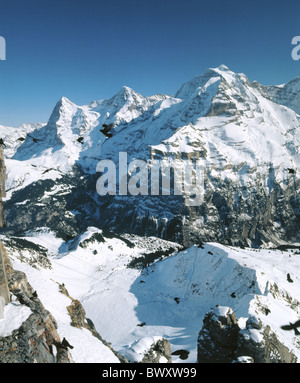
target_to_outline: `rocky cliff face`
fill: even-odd
[[[172,363],[171,351],[171,347],[169,342],[168,340],[163,338],[164,339],[159,340],[150,347],[150,349],[145,355],[142,360],[142,363]]]
[[[72,363],[72,357],[67,347],[62,342],[57,332],[57,325],[55,320],[51,314],[46,310],[33,289],[28,282],[25,274],[14,269],[6,256],[5,263],[10,293],[12,294],[12,301],[6,307],[6,311],[23,307],[27,309],[29,314],[21,324],[17,328],[13,329],[9,335],[0,336],[0,363]],[[10,318],[7,314],[2,321],[3,329],[7,329],[8,322]]]
[[[297,357],[284,345],[280,342],[275,334],[268,325],[264,325],[258,317],[250,316],[246,322],[245,327],[241,329],[237,319],[233,310],[229,307],[217,306],[204,316],[203,325],[198,337],[198,363],[222,363],[243,362],[247,359],[247,363],[297,363]]]

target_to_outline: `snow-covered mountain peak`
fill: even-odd
[[[126,104],[132,104],[132,103],[136,105],[143,103],[145,101],[145,97],[138,93],[134,91],[134,90],[127,86],[123,86],[114,96],[107,101],[108,104],[112,104],[117,107],[121,108],[122,107]]]
[[[213,77],[217,75],[217,76],[221,76],[223,78],[228,80],[231,78],[235,77],[237,74],[229,69],[226,65],[222,64],[220,66],[216,67],[209,68],[205,71],[204,75]]]
[[[76,105],[76,104],[67,98],[66,97],[62,97],[56,104],[50,117],[48,123],[49,126],[59,126],[66,125],[66,122],[69,126],[72,122],[74,117],[79,111],[82,111],[87,108],[80,106]]]
[[[208,93],[207,97],[210,99],[216,95],[220,91],[224,93],[224,89],[234,88],[238,88],[250,85],[247,76],[241,73],[236,73],[232,71],[226,66],[223,64],[215,68],[210,68],[205,71],[204,74],[198,75],[189,81],[183,84],[180,88],[175,95],[175,97],[184,100],[197,97],[203,95],[203,93]]]
[[[183,84],[174,98],[165,95],[145,97],[127,86],[123,86],[112,98],[82,106],[78,106],[64,96],[56,104],[47,125],[34,131],[33,136],[38,140],[32,147],[32,138],[28,138],[18,151],[14,159],[29,159],[44,151],[54,153],[58,150],[64,153],[66,163],[73,164],[78,160],[83,168],[93,167],[100,158],[100,154],[105,157],[110,157],[110,153],[116,153],[115,148],[140,155],[141,148],[151,147],[162,152],[190,152],[198,147],[216,162],[214,153],[218,153],[217,167],[221,169],[227,164],[238,165],[244,160],[253,166],[259,161],[275,162],[279,165],[284,154],[293,150],[290,142],[295,139],[287,135],[287,124],[298,124],[294,113],[281,106],[275,107],[270,99],[280,96],[278,92],[284,90],[286,86],[267,89],[252,85],[244,74],[235,73],[223,64],[216,68],[210,68],[204,73]],[[104,123],[113,125],[111,132],[113,136],[108,142],[100,130]],[[254,149],[253,144],[257,136],[261,137],[262,150]],[[287,84],[295,90],[300,83],[297,79]],[[219,142],[218,147],[213,149],[211,134]],[[284,166],[292,166],[293,161],[289,160]],[[282,144],[288,139],[287,146]],[[143,141],[137,138],[143,136]],[[281,156],[274,155],[281,152]]]
[[[226,65],[222,64],[216,68],[214,69],[221,71],[227,72],[231,72],[231,71]]]
[[[138,96],[144,98],[139,94],[137,94],[134,90],[127,86],[123,86],[116,95],[115,97],[123,98],[125,100],[133,101],[135,97],[136,98]]]

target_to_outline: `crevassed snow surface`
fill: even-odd
[[[52,269],[35,269],[25,262],[20,262],[17,253],[8,248],[16,269],[26,272],[29,281],[38,294],[45,307],[54,315],[58,323],[58,331],[61,337],[66,337],[74,347],[72,352],[75,362],[115,362],[116,358],[110,350],[104,346],[86,330],[80,330],[70,326],[70,319],[66,308],[71,302],[69,298],[59,292],[57,283],[64,283],[69,293],[72,297],[81,301],[89,318],[94,322],[97,330],[106,341],[111,342],[114,349],[122,354],[141,359],[140,347],[143,343],[142,339],[155,339],[152,337],[165,337],[170,341],[173,351],[184,349],[189,351],[189,358],[183,361],[177,356],[173,356],[173,363],[196,362],[197,354],[197,339],[205,313],[216,305],[231,307],[235,312],[242,329],[250,314],[260,318],[264,324],[268,324],[282,342],[300,358],[299,341],[293,332],[283,331],[280,326],[299,320],[300,283],[300,255],[293,251],[241,249],[208,242],[202,249],[195,246],[155,262],[144,270],[140,270],[128,267],[129,263],[144,252],[147,239],[134,236],[136,247],[130,248],[118,238],[105,238],[105,242],[90,242],[84,249],[78,245],[85,239],[90,238],[93,233],[102,231],[95,228],[90,228],[70,251],[59,239],[49,232],[32,235],[26,238],[50,249]],[[152,245],[153,249],[165,245],[166,241],[155,239]],[[286,273],[289,273],[293,283],[288,282]],[[271,311],[267,316],[264,311],[266,307]],[[253,331],[252,337],[260,336]]]

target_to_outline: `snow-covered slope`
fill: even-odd
[[[97,361],[95,362],[114,361],[114,355],[106,352],[87,332],[72,328],[66,307],[69,303],[68,298],[59,292],[58,285],[63,283],[72,297],[80,300],[97,330],[105,340],[112,343],[112,347],[122,355],[130,359],[139,360],[137,344],[143,344],[144,340],[164,337],[170,341],[173,352],[177,350],[188,350],[188,358],[184,360],[174,354],[172,358],[174,363],[197,362],[197,337],[202,325],[202,320],[207,311],[216,305],[231,307],[236,313],[242,329],[248,317],[254,316],[260,319],[263,324],[269,325],[280,341],[300,359],[299,342],[294,333],[282,330],[281,326],[298,320],[300,312],[299,250],[262,250],[234,248],[214,243],[207,243],[202,248],[195,246],[180,252],[177,245],[159,239],[126,235],[121,237],[106,236],[98,229],[91,227],[86,233],[72,241],[65,243],[58,239],[50,232],[29,233],[25,240],[46,248],[49,262],[46,267],[32,250],[16,248],[16,243],[12,239],[2,238],[16,269],[24,270],[30,283],[37,292],[46,309],[52,312],[58,323],[58,334],[66,337],[74,347],[72,355],[76,362]],[[146,262],[147,254],[157,254],[150,262]],[[90,352],[91,347],[95,347],[94,352]],[[286,277],[290,273],[290,282]]]
[[[4,140],[5,144],[5,154],[6,158],[10,158],[14,156],[14,155],[18,149],[23,143],[27,135],[36,130],[40,129],[45,124],[39,123],[37,124],[24,124],[18,127],[9,127],[0,125],[0,137]]]
[[[286,106],[294,110],[298,114],[300,114],[300,77],[298,77],[285,84],[277,86],[272,86],[266,87],[266,90],[273,100],[278,103]]]

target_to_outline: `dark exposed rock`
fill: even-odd
[[[162,356],[167,363],[172,363],[171,352],[171,346],[168,340],[164,338],[161,339],[151,346],[150,350],[146,353],[141,362],[142,363],[160,363],[161,361]]]
[[[96,177],[85,177],[80,168],[74,166],[73,171],[66,175],[55,181],[50,179],[37,181],[25,187],[24,189],[14,192],[12,196],[4,205],[6,213],[7,226],[1,232],[16,235],[40,227],[47,227],[55,232],[57,236],[67,241],[71,238],[75,237],[91,225],[98,226],[92,217],[96,210],[97,204],[94,200],[87,192],[94,189],[96,182]],[[45,198],[45,193],[49,193],[53,187],[59,185],[63,185],[69,191],[63,194],[47,195]],[[67,211],[77,210],[79,214],[66,214]],[[18,203],[27,199],[25,204]],[[43,197],[42,206],[40,202]]]
[[[96,175],[86,175],[81,169],[74,167],[73,171],[57,180],[41,180],[13,193],[12,197],[4,203],[7,225],[2,231],[14,236],[39,227],[47,227],[66,241],[77,236],[89,226],[94,226],[102,229],[112,230],[117,233],[127,233],[159,237],[188,246],[201,242],[218,242],[223,244],[256,247],[269,243],[279,246],[285,243],[299,241],[300,216],[297,209],[299,204],[295,197],[300,184],[299,179],[284,188],[273,180],[271,192],[267,194],[261,184],[261,178],[267,176],[258,173],[256,183],[251,186],[251,190],[246,190],[243,185],[222,181],[216,178],[205,178],[206,191],[203,203],[199,206],[185,206],[182,196],[151,196],[123,197],[119,196],[117,200],[107,196],[100,197],[95,193]],[[48,193],[55,186],[68,187],[69,193],[52,195]],[[65,213],[76,210],[76,215]],[[274,222],[280,222],[280,227],[274,226]],[[126,219],[116,219],[114,217],[126,217]],[[43,199],[43,206],[38,202]]]
[[[237,347],[239,335],[239,328],[237,324],[234,312],[229,307],[215,307],[204,317],[202,330],[200,332],[198,338],[198,363],[230,363],[235,357],[235,352]]]
[[[67,306],[67,309],[71,318],[71,325],[78,328],[86,327],[90,328],[89,327],[86,322],[85,310],[84,309],[82,305],[78,300],[74,299],[73,298],[71,305]]]
[[[212,178],[206,179],[207,187],[203,204],[193,207],[184,206],[183,200],[176,196],[152,197],[141,196],[137,198],[119,197],[118,202],[108,197],[104,197],[99,206],[101,210],[101,218],[100,227],[112,227],[117,232],[128,232],[141,235],[155,236],[182,244],[184,246],[190,246],[201,241],[222,243],[227,245],[256,247],[260,247],[270,243],[276,246],[286,243],[299,241],[300,217],[295,199],[296,191],[299,187],[300,181],[296,179],[295,184],[289,184],[285,190],[274,180],[270,194],[266,193],[259,180],[263,175],[258,174],[256,183],[251,186],[251,191],[244,189],[243,185],[235,184]],[[156,206],[151,215],[145,212],[147,206]],[[126,216],[126,224],[121,220],[112,220],[116,216]],[[281,222],[280,227],[275,226],[273,222]],[[201,223],[198,222],[201,216]],[[170,218],[165,219],[166,215]]]
[[[31,314],[27,320],[23,322],[21,326],[18,329],[14,330],[10,336],[0,338],[0,363],[68,363],[72,362],[72,357],[66,349],[60,349],[55,345],[60,344],[60,339],[56,330],[57,325],[53,317],[44,309],[42,312]],[[56,357],[53,353],[53,346],[57,348]]]
[[[203,325],[198,337],[198,363],[252,363],[251,359],[255,363],[292,363],[297,362],[297,358],[285,345],[280,342],[275,334],[268,325],[264,326],[260,319],[252,316],[247,319],[245,329],[241,329],[238,325],[234,312],[228,307],[216,307],[204,316]]]
[[[57,323],[51,314],[46,310],[41,302],[36,295],[36,293],[28,282],[25,273],[14,270],[12,265],[8,258],[6,260],[6,268],[8,284],[10,293],[14,295],[21,305],[25,305],[30,308],[32,314],[23,322],[19,328],[12,331],[11,335],[0,338],[0,363],[72,363],[72,357],[67,349],[62,349],[57,346],[61,344],[61,340],[57,332]],[[55,346],[56,353],[53,352]]]
[[[164,249],[158,250],[154,252],[148,253],[146,253],[139,257],[134,258],[128,265],[128,267],[133,268],[144,269],[153,263],[158,260],[160,260],[170,255],[179,249],[171,246],[170,247],[169,249]]]
[[[296,356],[284,345],[279,341],[275,333],[271,331],[271,329],[268,325],[261,328],[259,332],[261,341],[259,343],[253,335],[253,333],[259,330],[249,327],[246,331],[241,331],[237,351],[237,355],[248,355],[252,357],[255,363],[293,363],[297,362]]]
[[[247,319],[246,324],[246,329],[251,328],[260,330],[262,327],[262,323],[260,319],[254,316],[251,316]]]
[[[45,247],[36,244],[26,239],[12,236],[8,237],[3,240],[4,245],[12,249],[19,251],[17,257],[20,261],[28,264],[32,267],[39,269],[40,267],[47,268],[51,269],[51,263],[48,258],[48,251]],[[30,257],[23,256],[21,250],[28,250]]]

